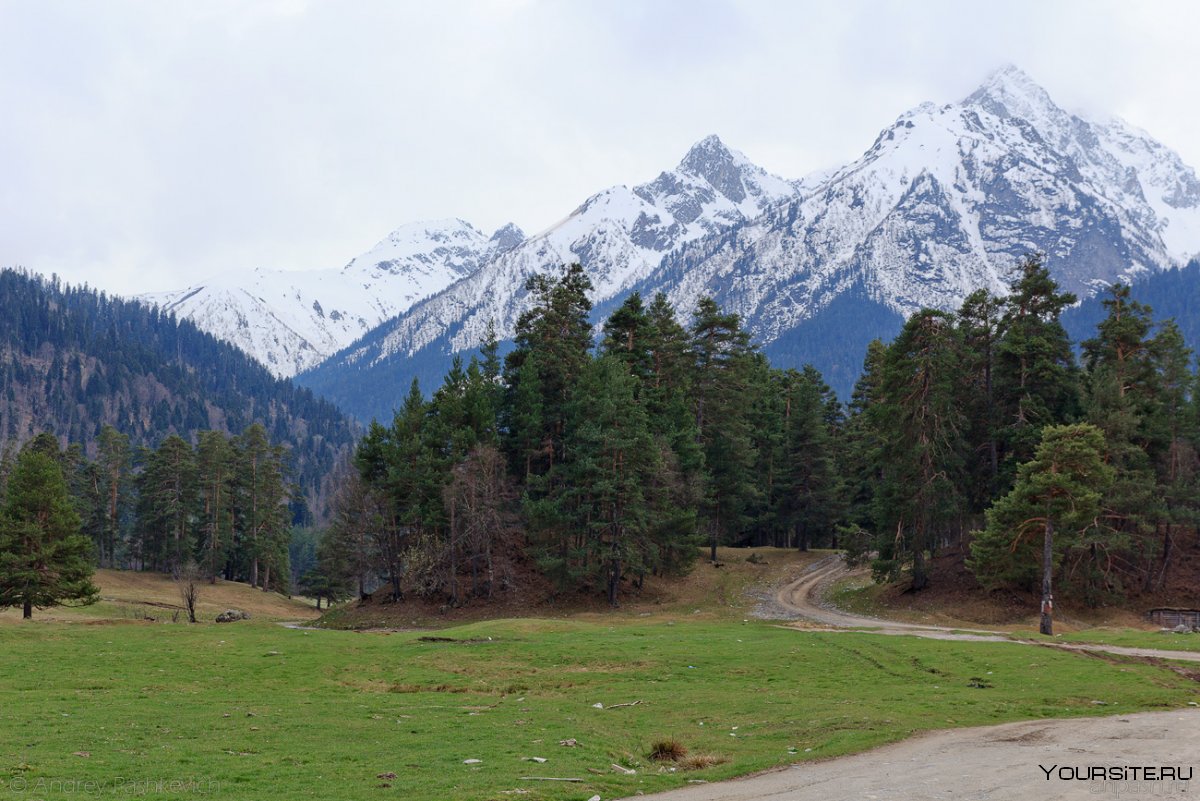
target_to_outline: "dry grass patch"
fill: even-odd
[[[34,620],[66,622],[93,622],[99,619],[156,622],[187,622],[187,613],[181,601],[178,584],[168,575],[160,573],[98,569],[93,578],[100,590],[100,602],[91,606],[79,607],[56,607],[35,611]],[[205,580],[198,584],[197,619],[210,624],[220,612],[233,607],[247,612],[255,619],[276,620],[308,620],[319,616],[314,604],[307,599],[289,598],[274,592],[264,592],[243,583],[220,580],[211,585]],[[21,609],[0,610],[0,620],[20,620]]]
[[[728,757],[716,754],[706,753],[701,754],[692,754],[679,761],[678,766],[681,770],[687,771],[700,770],[712,767],[716,765],[723,764],[729,761]]]
[[[678,762],[688,755],[688,749],[680,742],[673,738],[658,739],[652,743],[648,756],[650,760],[658,762]]]

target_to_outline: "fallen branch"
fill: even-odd
[[[606,709],[612,709],[624,707],[629,707],[641,704],[644,702],[641,700],[637,700],[632,702],[616,704],[606,707]]]

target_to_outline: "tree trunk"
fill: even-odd
[[[1040,631],[1043,635],[1053,635],[1052,613],[1053,611],[1052,580],[1053,526],[1048,516],[1045,524],[1043,550],[1043,572]]]
[[[926,588],[929,583],[927,568],[925,558],[924,549],[919,547],[914,550],[911,589],[919,591]]]
[[[610,567],[608,594],[609,605],[615,609],[618,605],[617,599],[619,583],[621,575],[621,561],[620,557],[614,555]]]
[[[262,585],[262,592],[268,592],[268,588],[270,583],[270,565],[268,562],[264,569],[264,575]]]
[[[1173,543],[1172,532],[1172,525],[1168,523],[1164,528],[1161,567],[1155,585],[1156,591],[1161,591],[1165,586],[1169,566],[1172,554],[1172,547]]]
[[[451,598],[450,606],[457,607],[459,594],[458,579],[456,528],[456,503],[451,502],[449,512],[449,546],[450,554],[449,579]]]
[[[30,601],[26,600],[23,605],[23,619],[32,619],[32,605]]]
[[[250,579],[250,585],[252,588],[257,586],[258,582],[258,560],[256,556],[252,561]]]

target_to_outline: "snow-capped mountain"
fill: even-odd
[[[720,237],[695,243],[673,254],[639,288],[645,291],[666,290],[679,309],[689,309],[701,295],[714,295],[725,308],[742,315],[761,342],[772,343],[852,286],[904,316],[922,307],[953,309],[975,288],[1005,289],[1010,271],[1027,252],[1042,251],[1059,283],[1083,297],[1109,283],[1182,264],[1200,250],[1200,182],[1172,151],[1117,119],[1095,124],[1062,110],[1024,74],[1010,66],[996,73],[962,102],[938,107],[927,103],[905,114],[885,130],[861,158],[837,171],[810,193]]]
[[[289,377],[314,365],[421,300],[470,275],[499,254],[519,245],[525,238],[518,226],[508,224],[489,237],[463,221],[455,219],[404,225],[340,269],[294,272],[258,269],[219,276],[183,290],[143,295],[139,298],[194,321],[198,326],[233,344],[265,364],[279,377]]]
[[[1064,288],[1085,296],[1109,282],[1180,265],[1200,251],[1200,181],[1173,151],[1118,119],[1088,120],[1059,108],[1045,91],[1017,68],[1005,67],[960,102],[938,106],[926,103],[900,116],[859,159],[843,167],[790,184],[769,175],[711,137],[697,144],[676,169],[632,190],[620,186],[592,197],[565,221],[488,263],[472,276],[423,301],[299,380],[363,415],[385,413],[398,393],[383,394],[373,408],[362,398],[348,399],[340,383],[377,385],[395,373],[399,384],[418,374],[426,381],[445,367],[449,353],[474,348],[490,319],[505,338],[525,304],[524,278],[577,260],[585,265],[596,287],[593,299],[601,314],[631,291],[665,291],[684,316],[702,295],[713,295],[725,309],[737,312],[773,356],[813,355],[796,346],[796,337],[811,335],[816,318],[834,308],[843,321],[883,315],[892,325],[921,306],[954,309],[969,292],[981,287],[1002,291],[1013,266],[1030,251],[1041,251]],[[871,326],[845,324],[845,335],[861,363],[859,342]]]
[[[695,143],[675,169],[661,173],[654,181],[631,188],[618,185],[592,196],[561,222],[495,258],[483,269],[424,302],[385,326],[387,332],[381,339],[373,333],[374,345],[353,348],[342,357],[350,361],[396,353],[411,353],[447,335],[450,349],[457,351],[473,348],[480,343],[489,321],[494,321],[499,336],[508,337],[526,301],[524,285],[530,275],[558,270],[565,264],[579,262],[586,268],[594,286],[594,302],[618,296],[649,275],[661,263],[663,255],[690,242],[709,238],[758,216],[772,206],[797,196],[797,187],[751,163],[743,154],[728,148],[714,135]]]

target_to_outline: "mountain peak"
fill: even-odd
[[[680,171],[705,177],[704,170],[708,168],[715,163],[728,163],[736,160],[736,156],[716,134],[710,134],[697,142],[691,147],[679,164]]]
[[[514,223],[510,222],[496,230],[490,237],[489,241],[495,243],[498,252],[505,252],[521,244],[526,238],[524,231]]]
[[[973,93],[963,100],[963,104],[978,106],[1002,118],[1016,117],[1032,121],[1047,114],[1060,111],[1045,90],[1026,73],[1014,65],[1008,64],[994,70]]]
[[[1025,72],[1015,65],[1010,63],[1001,66],[990,73],[979,88],[994,87],[1018,87],[1027,92],[1032,91],[1040,91],[1041,87]]]
[[[741,154],[728,148],[717,135],[709,135],[692,146],[678,166],[679,172],[702,179],[724,196],[736,204],[742,202],[746,196],[745,178],[747,169],[754,170],[754,166]]]

